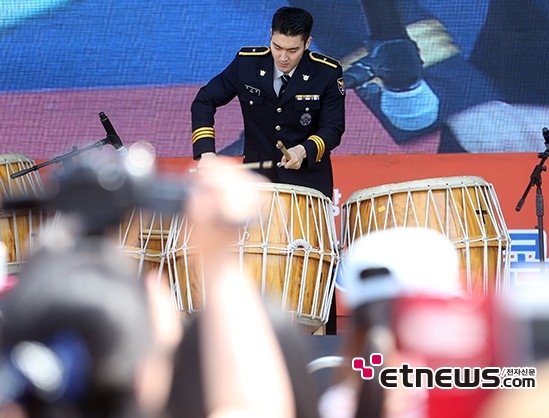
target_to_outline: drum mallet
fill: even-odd
[[[285,157],[289,160],[291,159],[291,155],[286,148],[282,142],[283,141],[278,140],[276,144],[276,147],[282,152]],[[277,166],[278,167],[282,167],[282,163],[278,161]]]
[[[272,167],[272,161],[259,161],[261,162],[256,162],[246,163],[238,165],[233,165],[226,167],[223,168],[225,169],[231,169],[229,170],[238,169],[268,169]],[[199,168],[192,168],[187,171],[190,173],[197,173],[199,170]]]

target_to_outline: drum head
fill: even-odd
[[[365,188],[352,193],[344,204],[353,203],[363,200],[382,195],[391,194],[409,191],[435,190],[460,187],[463,186],[472,186],[476,185],[483,186],[488,186],[486,180],[481,177],[475,176],[455,176],[451,177],[445,177],[408,181],[377,186],[369,188]]]

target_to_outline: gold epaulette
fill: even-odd
[[[339,61],[335,59],[317,52],[310,52],[309,55],[312,60],[323,63],[330,66],[334,68],[338,68],[340,65]]]
[[[248,46],[246,47],[242,47],[239,52],[240,57],[241,56],[259,56],[268,54],[270,50],[270,48],[265,46]]]

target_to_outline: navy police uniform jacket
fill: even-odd
[[[214,115],[217,108],[228,103],[237,96],[241,106],[244,122],[244,163],[273,161],[273,168],[258,171],[274,182],[298,185],[316,189],[331,198],[333,189],[333,176],[329,152],[339,145],[344,131],[344,109],[345,93],[341,66],[335,59],[306,50],[282,96],[278,98],[273,87],[274,60],[269,47],[246,47],[241,49],[235,58],[226,69],[201,88],[192,104],[193,155],[196,160],[203,153],[216,151],[215,142]],[[307,157],[298,171],[275,166],[283,155],[276,145],[278,139],[288,148],[301,144],[306,148]]]

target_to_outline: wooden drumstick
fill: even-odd
[[[276,144],[276,147],[282,152],[285,157],[289,160],[291,159],[291,155],[286,148],[282,142],[283,141],[278,140]],[[281,167],[283,163],[279,162],[277,163],[277,167]]]
[[[223,167],[226,169],[257,169],[262,168],[267,169],[271,168],[273,164],[272,161],[261,161],[259,162],[254,162],[236,165],[232,165],[227,167]],[[190,173],[195,173],[199,172],[200,168],[192,168],[187,171]]]
[[[267,169],[271,168],[273,164],[272,161],[261,161],[259,162],[255,162],[242,164],[243,168],[254,169]]]

